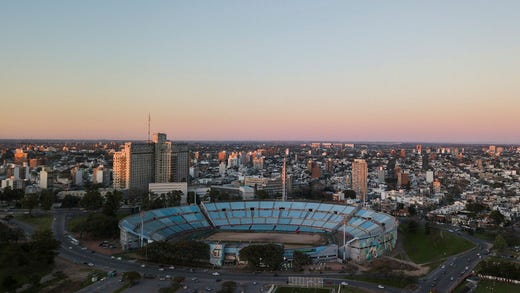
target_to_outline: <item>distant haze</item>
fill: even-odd
[[[520,1],[221,1],[4,1],[0,10],[0,108],[0,138],[147,139],[147,113],[152,115],[151,132],[165,132],[172,140],[286,140],[389,141],[520,143]]]

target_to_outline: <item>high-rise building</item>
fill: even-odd
[[[311,165],[311,177],[314,178],[320,178],[321,176],[321,167],[318,163],[313,161]]]
[[[385,171],[383,167],[384,166],[379,166],[377,170],[378,180],[379,183],[385,183]]]
[[[149,187],[149,183],[186,182],[188,177],[188,162],[189,158],[187,149],[187,145],[176,145],[167,140],[166,134],[160,133],[153,134],[152,142],[146,143],[141,142],[135,143],[129,142],[125,143],[121,151],[114,153],[113,159],[114,163],[113,168],[114,188],[119,189],[128,189],[131,193],[147,192]]]
[[[429,183],[433,183],[434,179],[434,172],[430,170],[426,172],[426,182]]]
[[[172,143],[169,141],[167,141],[166,134],[162,133],[154,133],[152,141],[154,145],[154,183],[165,183],[170,182],[171,178],[172,166]]]
[[[334,170],[334,164],[332,159],[330,158],[329,157],[326,161],[326,171],[330,174],[332,174]]]
[[[367,188],[367,176],[368,170],[366,161],[362,159],[355,159],[352,165],[352,188],[356,193],[357,197],[363,201],[363,204],[366,200]]]
[[[39,184],[40,188],[45,189],[49,188],[48,187],[48,174],[45,170],[41,170],[39,173]]]
[[[171,167],[171,175],[170,182],[189,182],[189,152],[188,145],[179,143],[172,144]]]
[[[129,189],[132,193],[141,192],[146,192],[148,189],[148,184],[153,183],[155,179],[156,161],[155,153],[156,149],[155,143],[140,143],[127,142],[121,151],[114,153],[113,164],[114,188],[117,189]],[[159,138],[158,136],[154,135],[154,138]],[[157,160],[160,160],[160,156],[158,156]]]
[[[127,187],[127,178],[126,169],[127,171],[126,164],[127,164],[126,157],[126,152],[122,151],[118,152],[115,152],[113,158],[113,184],[114,188],[119,190],[122,189],[126,189]]]

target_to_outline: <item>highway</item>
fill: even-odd
[[[492,246],[483,240],[457,231],[451,230],[451,227],[438,227],[450,233],[456,233],[460,236],[472,242],[477,246],[473,249],[465,252],[448,258],[437,268],[433,270],[426,276],[422,277],[419,281],[416,292],[430,292],[433,288],[438,292],[449,292],[452,290],[471,273],[477,264],[486,256],[487,250]]]
[[[213,270],[181,268],[159,270],[159,265],[144,265],[133,260],[124,260],[93,252],[80,245],[75,245],[67,235],[65,229],[67,221],[74,215],[82,212],[75,210],[53,210],[54,218],[52,226],[52,230],[57,240],[61,242],[59,250],[59,256],[78,264],[91,264],[96,268],[108,271],[114,270],[118,272],[135,271],[145,274],[151,274],[159,276],[185,276],[187,288],[179,290],[179,292],[192,292],[196,289],[210,291],[220,288],[218,280],[229,281],[236,281],[243,292],[264,292],[271,283],[286,284],[289,276],[308,277],[316,277],[323,278],[325,284],[338,286],[342,282],[346,282],[351,286],[361,287],[376,292],[410,292],[410,291],[386,286],[382,289],[376,284],[344,279],[342,274],[286,274],[260,273],[253,276],[251,273],[231,272],[223,270],[218,270],[219,276],[212,275]],[[469,274],[480,260],[478,253],[484,258],[484,251],[489,248],[485,241],[459,232],[459,235],[475,243],[478,247],[467,252],[447,258],[439,267],[420,279],[417,288],[414,292],[429,292],[434,288],[439,292],[448,292],[452,289],[464,278]],[[101,282],[98,282],[81,290],[82,293],[93,292],[105,292],[120,287],[119,278],[109,278]],[[32,227],[17,220],[11,221],[18,225],[28,234],[32,233]],[[146,281],[142,284],[161,282],[158,279],[153,282]],[[165,282],[164,287],[169,283]]]

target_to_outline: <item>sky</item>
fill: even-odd
[[[151,114],[151,132],[164,132],[173,140],[280,140],[490,143],[520,143],[520,1],[394,1],[317,1],[246,1],[132,1],[92,0],[86,1],[0,1],[0,138],[43,139],[114,139],[143,140],[147,138],[147,119]]]

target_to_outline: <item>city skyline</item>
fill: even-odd
[[[3,102],[0,135],[4,139],[99,139],[146,140],[148,112],[152,116],[151,132],[164,132],[174,141],[314,141],[462,143],[520,144],[515,126],[519,124],[520,86],[514,77],[520,76],[520,59],[516,55],[520,48],[520,21],[516,15],[520,4],[515,1],[437,1],[433,3],[366,1],[359,3],[340,1],[237,2],[187,1],[120,4],[116,1],[91,1],[83,3],[25,1],[4,3],[0,16],[0,29],[4,46],[0,46],[0,98]]]

